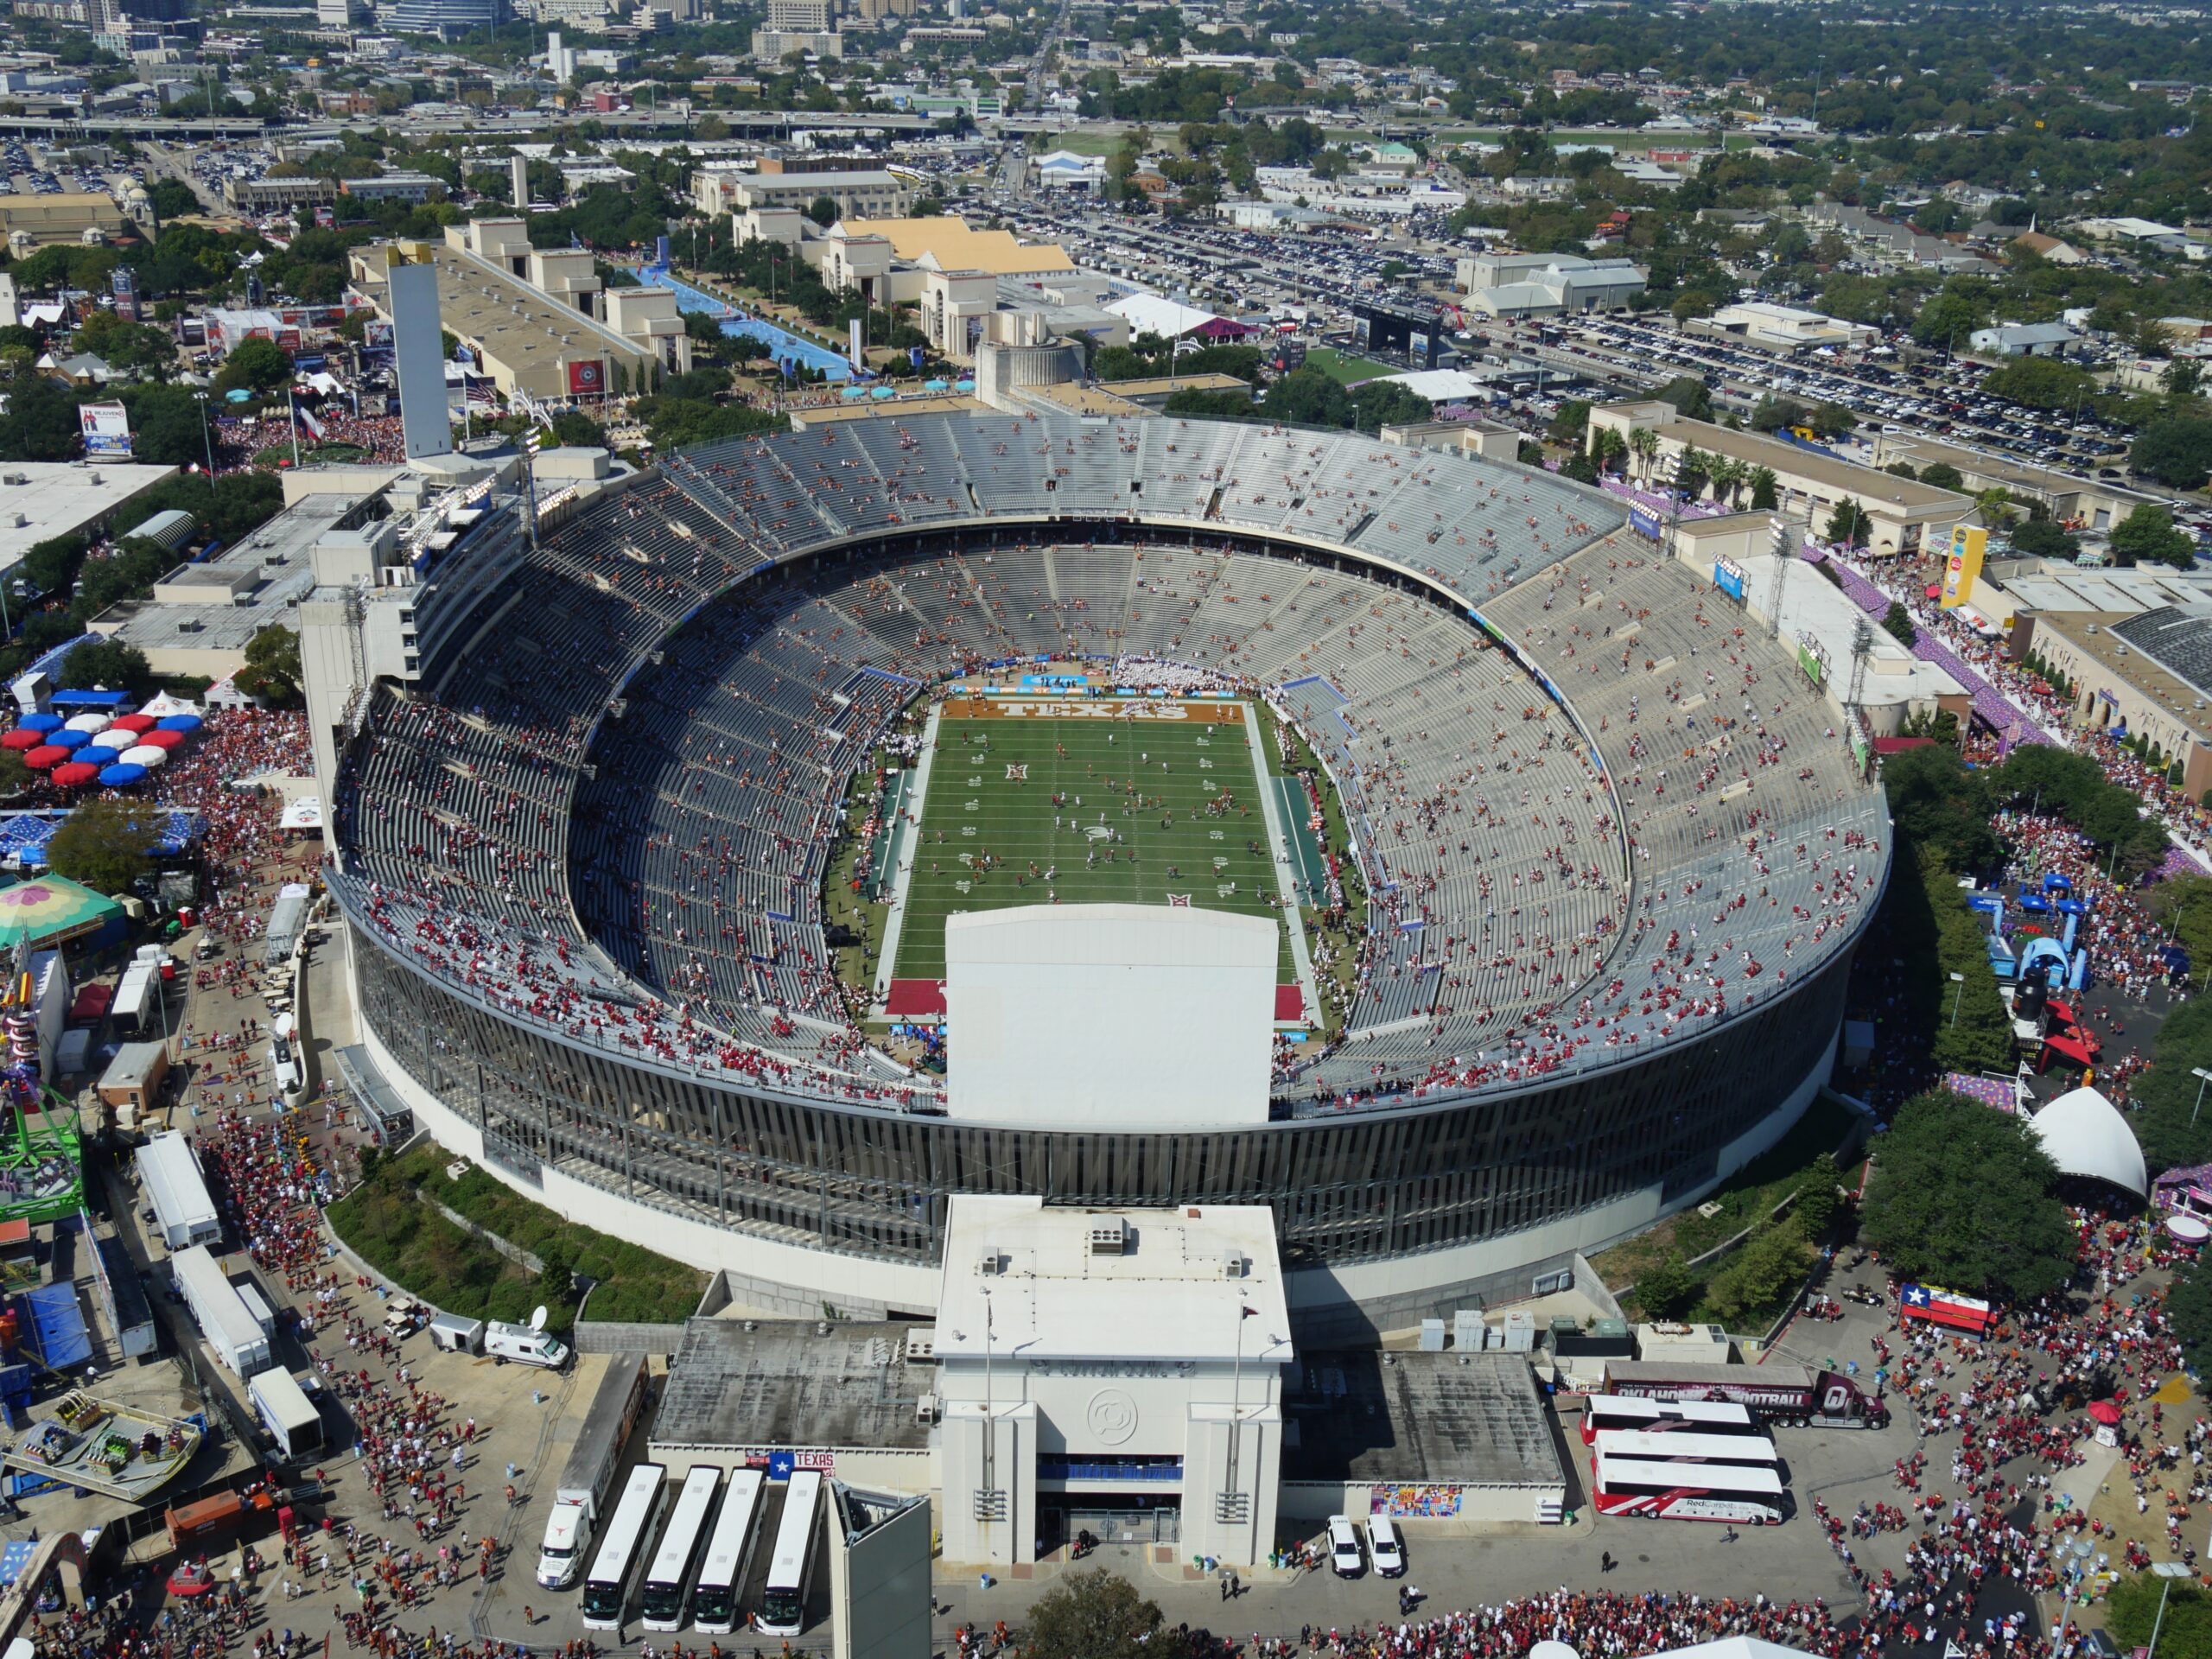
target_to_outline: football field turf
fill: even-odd
[[[1192,701],[1038,702],[981,699],[949,701],[940,716],[891,976],[893,982],[942,980],[944,973],[944,924],[949,914],[1026,905],[1175,902],[1267,918],[1278,923],[1280,985],[1297,981],[1248,728],[1249,711],[1239,702]]]

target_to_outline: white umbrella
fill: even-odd
[[[141,745],[124,751],[118,758],[122,763],[141,765],[151,771],[163,764],[168,757],[168,751],[156,746]]]
[[[65,729],[96,734],[105,731],[114,722],[110,715],[99,713],[86,713],[71,718],[66,723]]]

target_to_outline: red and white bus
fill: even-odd
[[[1673,1518],[1764,1525],[1779,1523],[1783,1518],[1783,1482],[1777,1469],[1613,1456],[1600,1449],[1592,1455],[1592,1498],[1599,1513],[1649,1518]]]
[[[1739,1403],[1720,1401],[1672,1401],[1628,1395],[1595,1395],[1587,1397],[1580,1433],[1585,1446],[1595,1446],[1599,1433],[1610,1430],[1657,1432],[1687,1431],[1703,1434],[1763,1435],[1764,1432],[1748,1408]]]
[[[1595,1442],[1596,1450],[1610,1458],[1625,1458],[1778,1470],[1780,1460],[1772,1440],[1762,1435],[1729,1436],[1678,1431],[1600,1430]]]

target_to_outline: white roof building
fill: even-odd
[[[950,1205],[933,1349],[940,1381],[939,1489],[947,1558],[1019,1566],[1034,1560],[1038,1483],[1147,1482],[1143,1490],[1180,1503],[1183,1548],[1242,1566],[1263,1560],[1275,1536],[1283,1424],[1283,1370],[1294,1360],[1286,1289],[1270,1210],[1255,1205],[1123,1209],[1045,1203],[1040,1197],[959,1196]]]
[[[1148,292],[1140,292],[1107,304],[1104,309],[1126,319],[1134,334],[1150,333],[1166,339],[1177,339],[1210,323],[1224,321],[1218,315]]]
[[[2103,1181],[2145,1198],[2150,1190],[2145,1163],[2138,1141],[2125,1118],[2106,1096],[2095,1089],[2082,1086],[2060,1096],[2031,1118],[2030,1126],[2038,1142],[2063,1174]]]

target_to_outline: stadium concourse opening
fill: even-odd
[[[945,925],[949,916],[1017,906],[1144,904],[1223,911],[1268,920],[1279,935],[1274,1020],[1287,1030],[1301,1027],[1310,1007],[1311,956],[1300,930],[1299,906],[1320,896],[1300,889],[1291,841],[1311,842],[1306,824],[1286,823],[1251,704],[1234,698],[1143,696],[1073,673],[1021,675],[1050,689],[1040,696],[1029,685],[956,687],[930,717],[918,759],[929,763],[902,794],[905,836],[888,859],[895,899],[875,991],[884,1015],[902,1021],[941,1020],[945,1011]]]

